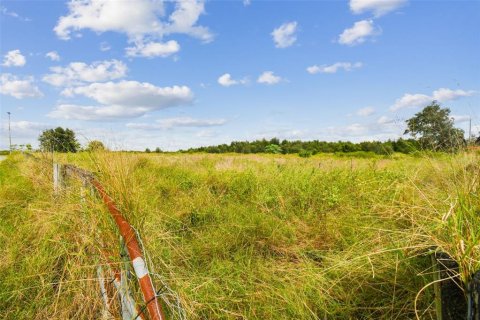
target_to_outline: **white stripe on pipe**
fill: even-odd
[[[136,276],[140,279],[144,277],[144,276],[148,274],[148,270],[146,266],[145,261],[141,258],[143,257],[137,257],[132,261]]]

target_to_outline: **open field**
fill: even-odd
[[[130,221],[139,231],[155,270],[179,297],[189,319],[415,319],[435,319],[430,253],[436,249],[447,253],[461,265],[458,276],[463,282],[480,267],[480,154],[471,152],[454,155],[437,155],[428,157],[398,156],[365,159],[319,155],[305,159],[296,156],[248,155],[80,153],[56,156],[56,161],[72,163],[95,172]],[[15,319],[99,319],[103,310],[96,277],[96,265],[107,263],[105,256],[118,263],[118,236],[111,220],[100,200],[93,196],[81,203],[78,182],[71,181],[65,194],[58,198],[52,196],[51,161],[47,155],[38,155],[40,162],[16,154],[0,163],[0,280],[0,318]]]

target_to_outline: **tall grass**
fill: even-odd
[[[427,285],[434,280],[428,252],[436,249],[447,253],[459,262],[459,278],[466,282],[472,273],[480,268],[479,155],[472,154],[430,158],[401,157],[362,159],[319,155],[306,159],[293,156],[255,155],[189,155],[161,154],[140,155],[104,152],[92,154],[67,155],[58,160],[77,164],[94,171],[130,221],[140,232],[148,255],[164,282],[178,293],[189,319],[391,319],[434,318],[433,289]],[[114,227],[99,200],[92,198],[81,205],[75,185],[60,200],[52,198],[48,165],[13,157],[0,164],[2,239],[6,245],[0,254],[15,257],[0,264],[0,276],[6,279],[0,287],[0,314],[22,318],[98,318],[102,308],[94,266],[105,262],[105,251],[111,252],[114,262],[118,244]],[[30,292],[44,297],[35,301]]]

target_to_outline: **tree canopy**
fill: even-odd
[[[430,105],[426,106],[421,112],[417,113],[411,118],[406,121],[408,127],[404,134],[409,134],[419,141],[420,144],[423,149],[437,151],[453,151],[457,150],[463,145],[464,131],[454,127],[454,120],[450,116],[450,108],[443,108],[434,100]]]
[[[89,142],[86,150],[91,152],[96,151],[102,151],[107,150],[107,149],[103,143],[104,142],[102,142],[98,140],[93,140]]]
[[[64,129],[62,127],[58,127],[53,129],[44,130],[41,134],[38,139],[40,143],[40,147],[43,151],[52,152],[50,151],[63,152],[77,152],[80,146],[80,145],[76,139],[74,131],[68,128]]]

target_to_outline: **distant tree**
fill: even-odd
[[[449,152],[458,150],[463,145],[464,137],[464,131],[454,127],[454,120],[450,116],[450,108],[442,108],[435,100],[432,103],[414,116],[406,121],[408,128],[404,134],[409,134],[419,141],[421,147],[428,150],[441,151],[447,151]]]
[[[51,152],[49,151],[64,152],[77,152],[80,146],[80,145],[76,139],[75,134],[72,130],[67,128],[58,127],[53,129],[44,130],[41,134],[38,139],[40,143],[40,148],[44,151]]]
[[[145,151],[145,153],[151,153],[151,150],[148,148],[146,148]]]
[[[158,146],[155,150],[155,153],[161,153],[162,151]]]
[[[28,151],[32,151],[33,149],[31,144],[27,144],[25,145],[27,150]]]
[[[298,154],[300,157],[307,158],[312,156],[313,155],[312,151],[308,150],[306,150],[302,149]]]
[[[415,152],[418,148],[416,141],[411,139],[405,140],[401,138],[396,141],[393,144],[394,151],[402,153],[407,154]]]
[[[102,151],[107,150],[107,149],[103,143],[101,141],[97,140],[93,140],[89,142],[87,147],[86,150],[91,152],[98,151]]]
[[[270,144],[265,147],[264,151],[267,153],[279,154],[282,153],[282,148],[277,144]]]

